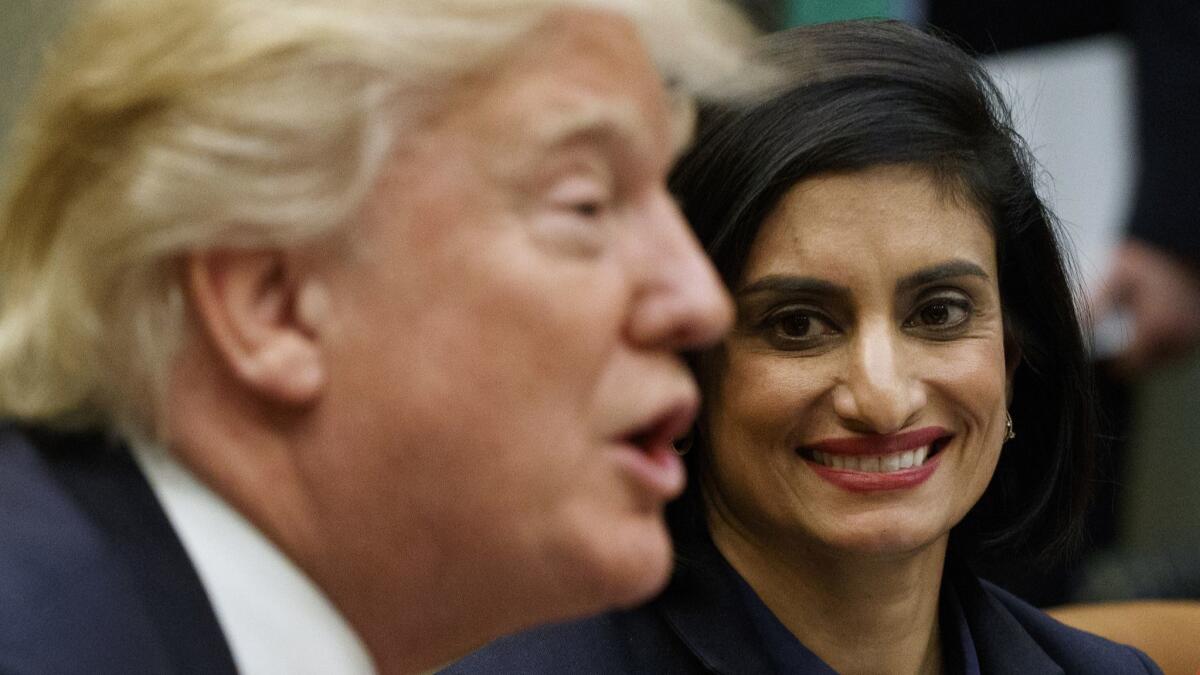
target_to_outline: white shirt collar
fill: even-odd
[[[263,534],[170,455],[158,447],[134,446],[133,453],[189,556],[210,599],[241,675],[273,675],[277,673],[327,675],[369,675],[375,673],[374,665],[360,638],[316,585]]]

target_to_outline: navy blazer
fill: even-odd
[[[678,536],[679,564],[667,591],[650,603],[635,609],[605,614],[595,618],[549,626],[499,640],[441,672],[447,675],[514,673],[595,673],[768,675],[777,669],[740,589],[747,588],[704,533]],[[997,587],[979,580],[961,564],[949,564],[945,583],[952,584],[982,672],[987,675],[1160,673],[1158,669],[1142,652],[1066,626]],[[817,662],[807,673],[831,673],[827,665]],[[962,626],[943,627],[955,631]]]
[[[0,423],[0,674],[17,675],[84,673],[103,675],[199,673],[222,675],[236,673],[232,656],[201,582],[157,499],[126,448],[99,435],[56,435]]]

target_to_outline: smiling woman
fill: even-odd
[[[978,673],[983,672],[1158,672],[1141,652],[1065,627],[973,574],[970,564],[984,553],[1054,556],[1071,546],[1086,499],[1095,426],[1082,337],[1055,226],[1034,188],[1031,162],[991,81],[972,58],[937,38],[892,22],[851,22],[798,29],[768,38],[762,50],[794,79],[770,96],[703,110],[695,146],[676,169],[672,183],[695,229],[735,297],[738,320],[724,343],[693,360],[705,399],[687,459],[691,485],[671,516],[679,561],[670,588],[642,608],[506,639],[466,662],[456,672]]]
[[[815,549],[833,557],[849,552],[927,557],[941,565],[947,534],[979,499],[994,472],[1005,430],[1007,373],[1004,331],[994,243],[990,227],[976,208],[940,194],[934,178],[917,166],[906,164],[819,175],[802,180],[786,194],[758,231],[737,289],[739,324],[711,369],[707,423],[707,470],[702,474],[712,536],[729,559],[753,557],[747,547],[783,560],[803,550],[806,568]]]

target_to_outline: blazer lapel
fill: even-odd
[[[952,558],[948,561],[947,570],[958,594],[971,634],[982,672],[997,675],[1057,674],[1065,672],[1029,634],[1012,613],[984,590],[977,577],[962,562]]]

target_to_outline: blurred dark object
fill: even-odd
[[[1173,543],[1152,551],[1101,552],[1092,557],[1077,575],[1073,600],[1079,602],[1089,602],[1146,598],[1171,599],[1200,598],[1200,535],[1195,541]]]
[[[931,0],[927,14],[928,23],[952,34],[978,53],[991,53],[1120,30],[1122,26],[1123,0],[1072,1],[1018,0],[982,0],[967,2],[960,0]]]
[[[735,0],[734,4],[741,8],[746,16],[751,19],[758,28],[766,32],[777,31],[786,26],[787,10],[785,0]]]

